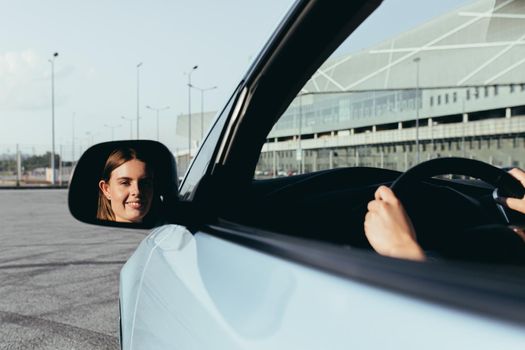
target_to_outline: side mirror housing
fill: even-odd
[[[166,223],[173,223],[173,214],[179,202],[178,197],[178,181],[175,158],[167,148],[159,142],[146,140],[132,140],[107,142],[95,145],[88,149],[79,160],[72,175],[69,188],[68,203],[71,214],[81,222],[99,225],[132,228],[151,228]],[[141,166],[136,169],[136,163]],[[118,194],[111,197],[111,193]]]

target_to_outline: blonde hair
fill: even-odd
[[[134,148],[126,147],[113,150],[106,161],[103,171],[101,180],[105,181],[107,184],[110,180],[112,171],[128,161],[135,159],[143,161]],[[97,219],[108,221],[115,221],[116,219],[115,215],[111,207],[111,202],[105,196],[99,187],[98,205],[97,210]]]

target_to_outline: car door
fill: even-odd
[[[425,280],[424,275],[430,271],[440,273],[438,266],[426,266],[417,272],[403,261],[395,262],[392,271],[385,271],[385,266],[393,262],[375,261],[387,258],[363,256],[358,252],[310,244],[271,234],[223,224],[218,226],[208,226],[191,234],[185,227],[175,225],[165,226],[153,231],[123,268],[121,280],[121,298],[124,310],[123,341],[124,348],[239,349],[280,349],[416,348],[440,349],[444,348],[521,349],[525,340],[521,327],[487,317],[480,317],[477,313],[444,304],[435,295],[425,299],[425,288],[416,286],[424,281],[457,300],[475,296],[481,302],[501,304],[496,294],[488,298],[477,289],[465,290]],[[387,288],[362,280],[365,273],[373,280],[388,283],[389,272],[398,278]],[[134,290],[133,285],[137,290],[135,297],[125,292]],[[409,289],[413,293],[403,293],[397,289]],[[363,270],[357,273],[348,273],[352,269]],[[142,272],[136,275],[138,265]],[[413,292],[421,292],[414,298]]]

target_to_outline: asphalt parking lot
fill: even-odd
[[[79,223],[70,216],[67,206],[67,190],[0,190],[0,349],[118,349],[118,275],[121,267],[148,231],[141,231],[103,228]]]

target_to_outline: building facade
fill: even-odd
[[[389,168],[403,171],[419,162],[436,157],[459,156],[482,160],[498,166],[525,166],[525,30],[515,22],[525,19],[525,1],[491,1],[483,0],[474,2],[422,24],[418,27],[358,53],[342,55],[331,58],[313,75],[270,133],[261,153],[257,174],[262,175],[292,174],[346,166],[369,166]]]

